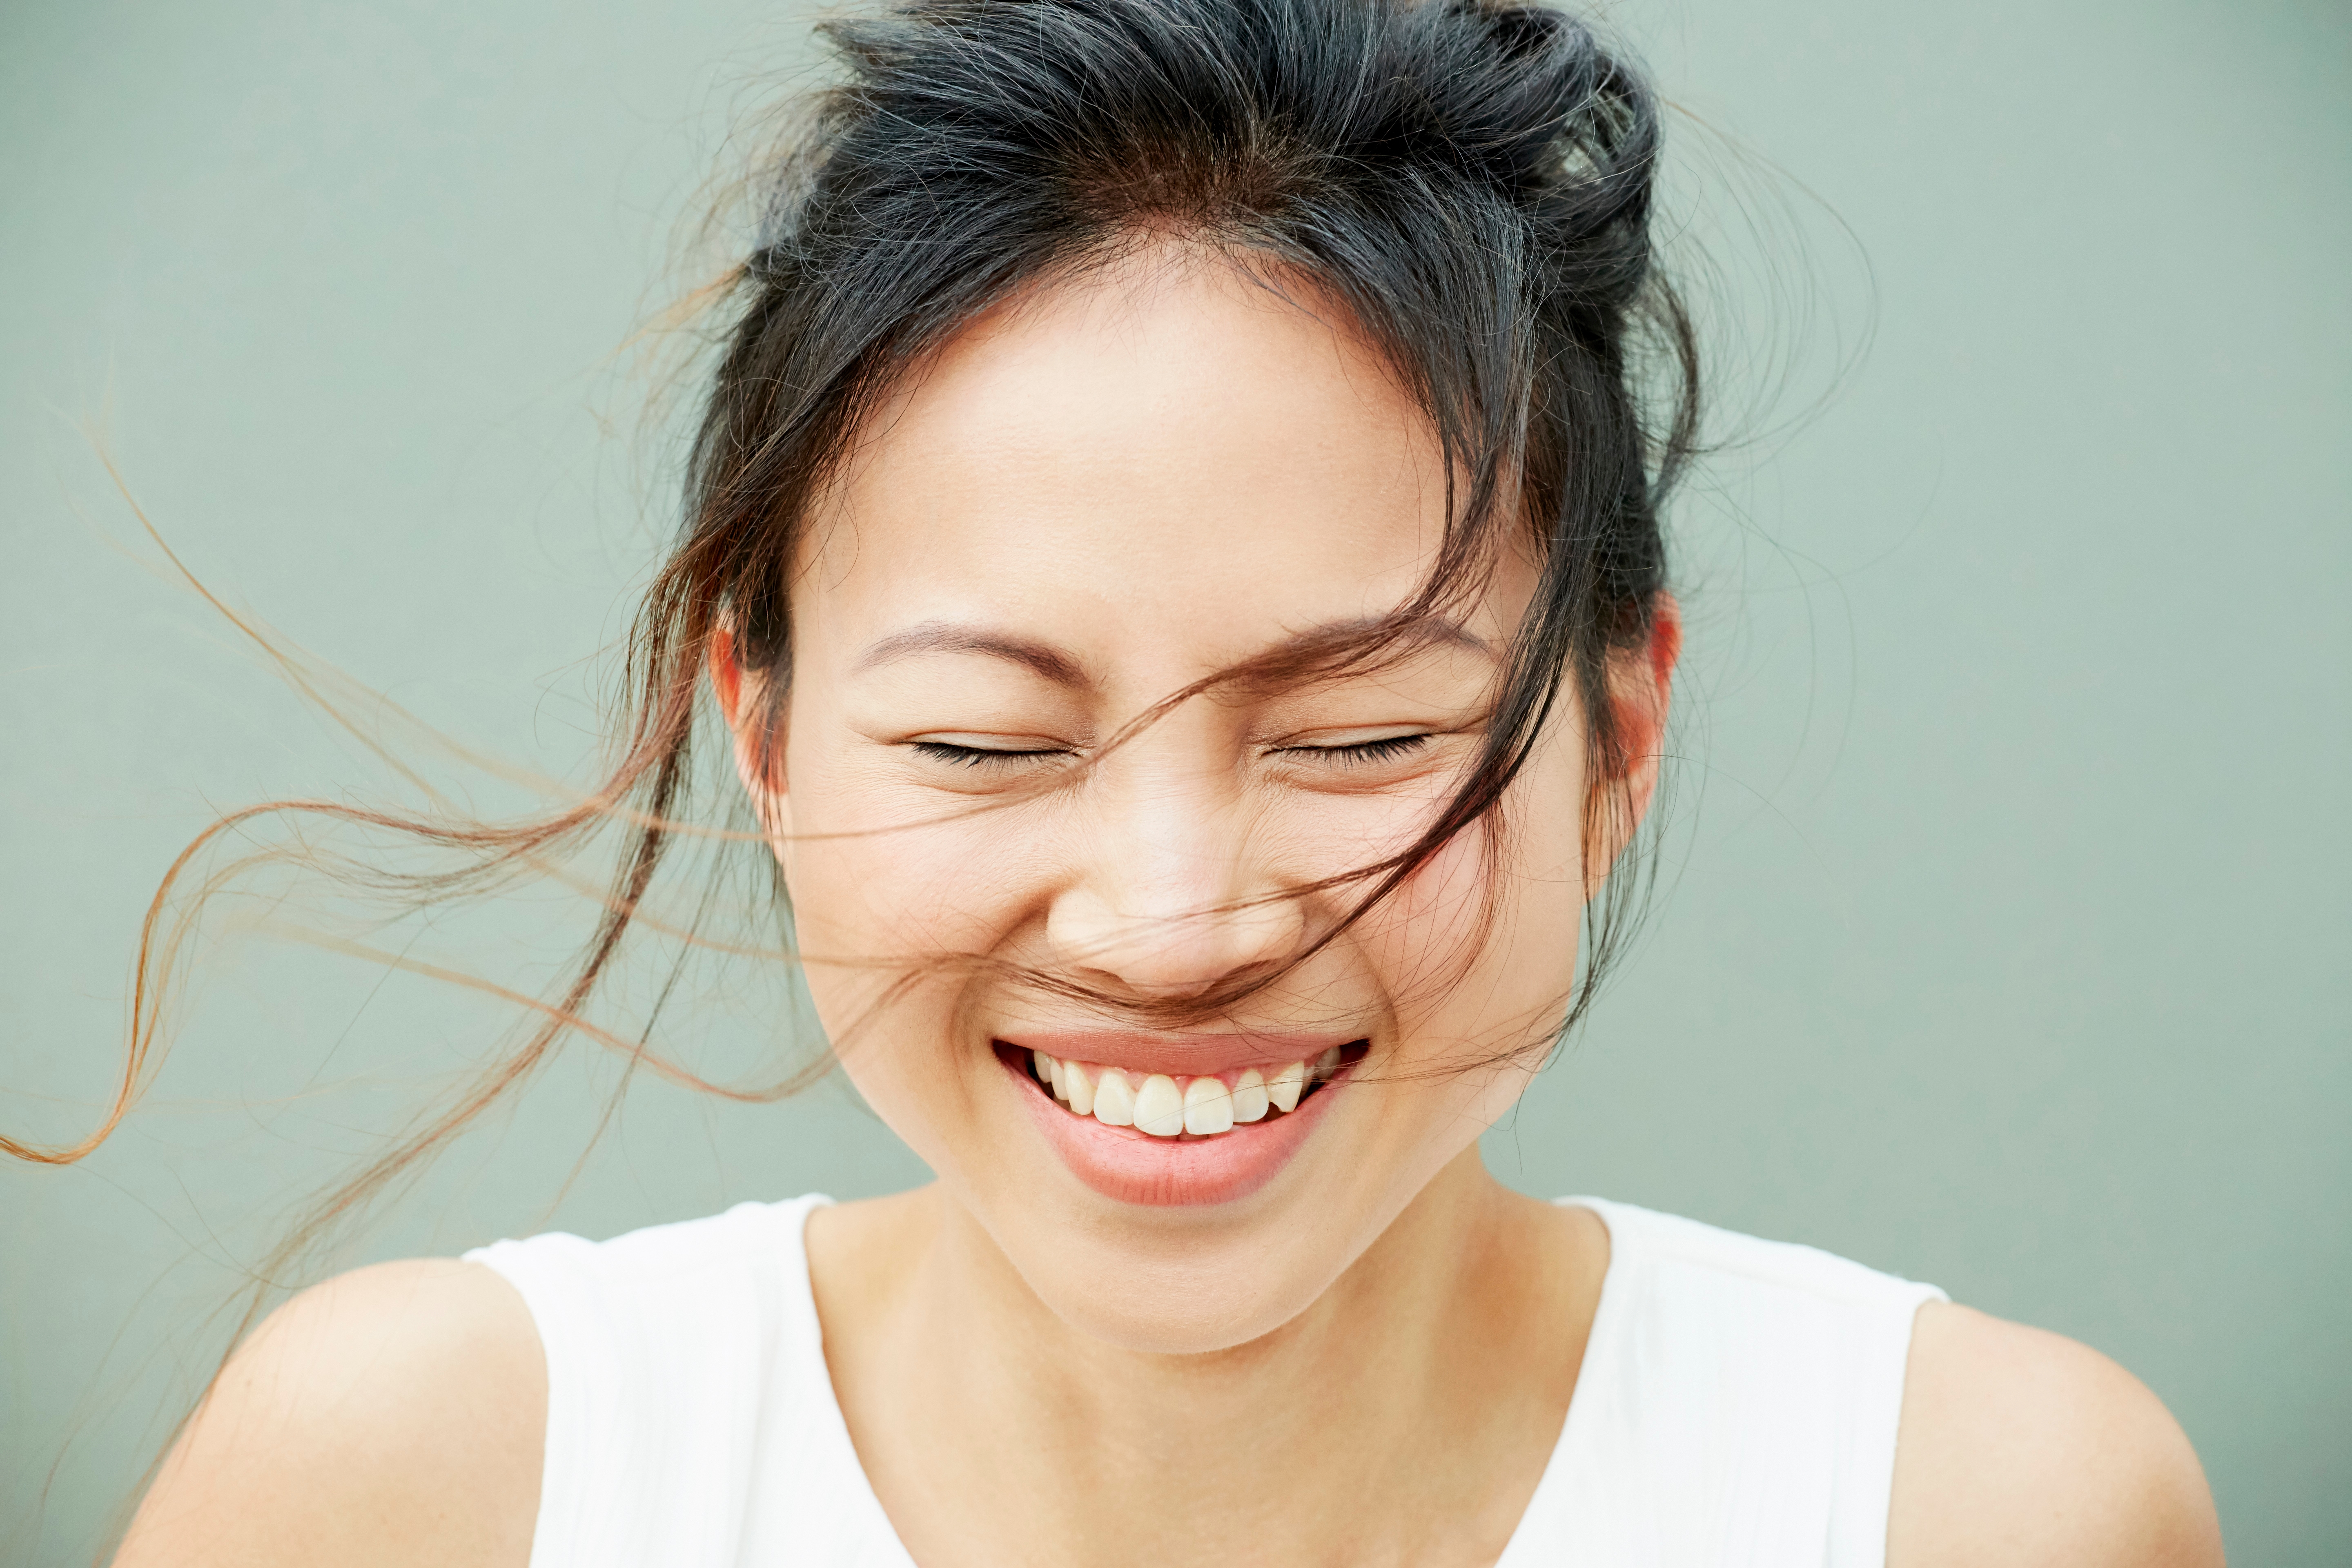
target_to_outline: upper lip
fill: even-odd
[[[1248,1068],[1275,1068],[1297,1061],[1311,1062],[1328,1049],[1362,1040],[1363,1035],[1339,1032],[1243,1031],[1206,1033],[1166,1033],[1048,1029],[1002,1032],[994,1037],[1005,1044],[1066,1060],[1172,1076],[1208,1076]]]

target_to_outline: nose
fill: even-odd
[[[1260,966],[1277,963],[1297,952],[1306,928],[1306,912],[1257,847],[1244,804],[1206,780],[1155,779],[1097,779],[1085,837],[1089,851],[1051,902],[1046,933],[1059,961],[1092,984],[1149,1000],[1181,997]]]

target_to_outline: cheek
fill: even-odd
[[[970,811],[955,797],[904,794],[904,783],[813,741],[805,727],[794,730],[783,840],[777,848],[793,909],[799,954],[818,1018],[861,1095],[919,1153],[935,1158],[929,1129],[952,1121],[972,1090],[968,1075],[994,1062],[985,1052],[961,1048],[956,1005],[974,979],[969,956],[998,952],[1032,912],[1036,854],[1021,809]]]
[[[918,786],[861,741],[853,741],[846,718],[819,700],[793,711],[788,748],[787,841],[779,853],[806,950],[867,966],[932,961],[948,954],[989,952],[1024,912],[1025,840],[1034,832],[1023,809],[978,809],[971,799]]]
[[[1496,905],[1487,826],[1476,824],[1458,834],[1356,926],[1352,942],[1384,999],[1401,1046],[1415,1053],[1464,987],[1483,966],[1495,930],[1507,928],[1507,912]]]
[[[787,879],[811,1001],[844,1071],[866,1104],[915,1153],[942,1175],[959,1169],[972,1140],[982,1072],[997,1072],[995,1058],[960,1027],[960,1003],[975,984],[970,957],[1001,948],[1001,931],[1019,923],[1020,895],[1003,853],[1003,836],[983,816],[971,822],[872,831],[803,828],[803,837],[790,847]]]
[[[869,1034],[924,1042],[936,1052],[946,1041],[954,999],[971,979],[971,957],[996,952],[1027,917],[1032,900],[1013,837],[985,814],[960,823],[816,836],[808,828],[786,857],[786,882],[813,1000],[828,1034],[838,1045]]]
[[[985,951],[976,941],[1003,919],[1003,904],[1017,900],[1017,889],[1009,886],[993,836],[968,823],[892,827],[839,822],[837,826],[803,827],[786,859],[786,884],[807,932],[823,932],[827,945],[841,956],[867,960],[933,958],[949,952]]]
[[[1358,946],[1392,1007],[1402,1045],[1415,1055],[1465,1054],[1478,1059],[1548,1037],[1570,997],[1583,910],[1580,748],[1548,744],[1540,749],[1508,793],[1501,811],[1461,832],[1358,927]]]

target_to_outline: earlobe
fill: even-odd
[[[1658,727],[1662,729],[1669,697],[1673,674],[1677,665],[1682,646],[1683,629],[1678,600],[1671,594],[1662,591],[1656,596],[1653,610],[1653,628],[1646,657],[1655,694]]]
[[[761,753],[761,738],[738,728],[732,738],[734,758],[739,780],[764,822],[774,818],[782,807],[782,792],[772,785],[774,771],[767,766]]]
[[[782,771],[772,754],[773,738],[771,728],[753,710],[759,707],[757,692],[746,692],[747,683],[733,633],[722,626],[712,631],[709,639],[708,673],[715,699],[730,731],[738,776],[761,821],[772,831],[780,831],[782,809]]]
[[[723,627],[711,630],[708,645],[708,673],[723,718],[731,731],[738,729],[738,711],[741,680],[741,668],[732,632]]]
[[[1626,848],[1651,807],[1658,780],[1674,673],[1682,646],[1682,626],[1678,601],[1662,591],[1654,604],[1649,641],[1637,652],[1615,656],[1611,681],[1618,751],[1601,785],[1608,806],[1601,853],[1589,852],[1587,898],[1592,897],[1620,854]]]
[[[1664,748],[1664,735],[1671,703],[1672,683],[1682,645],[1682,626],[1679,605],[1671,594],[1660,592],[1653,605],[1650,637],[1640,654],[1637,670],[1628,670],[1630,689],[1622,690],[1617,699],[1617,720],[1625,742],[1626,780],[1635,797],[1636,817],[1646,810]]]
[[[771,847],[781,857],[785,857],[792,832],[789,800],[783,786],[783,769],[774,752],[772,733],[770,726],[745,711],[742,721],[733,728],[732,743],[737,773],[762,832],[771,839]]]

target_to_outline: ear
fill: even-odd
[[[1612,793],[1601,839],[1589,861],[1587,898],[1593,896],[1641,824],[1652,804],[1660,771],[1674,673],[1683,643],[1679,602],[1662,591],[1654,603],[1650,637],[1642,647],[1612,656],[1610,673],[1611,700],[1622,751],[1621,771],[1602,785]]]
[[[1628,833],[1645,816],[1654,792],[1663,753],[1673,677],[1682,647],[1683,631],[1678,600],[1662,590],[1653,606],[1651,634],[1645,647],[1627,658],[1627,668],[1614,680],[1617,718],[1628,762],[1624,779],[1631,813]]]
[[[777,738],[764,721],[759,679],[746,673],[740,656],[740,644],[732,630],[722,626],[712,630],[708,642],[708,674],[719,711],[730,732],[738,777],[763,823],[779,829],[784,805],[784,773]]]

